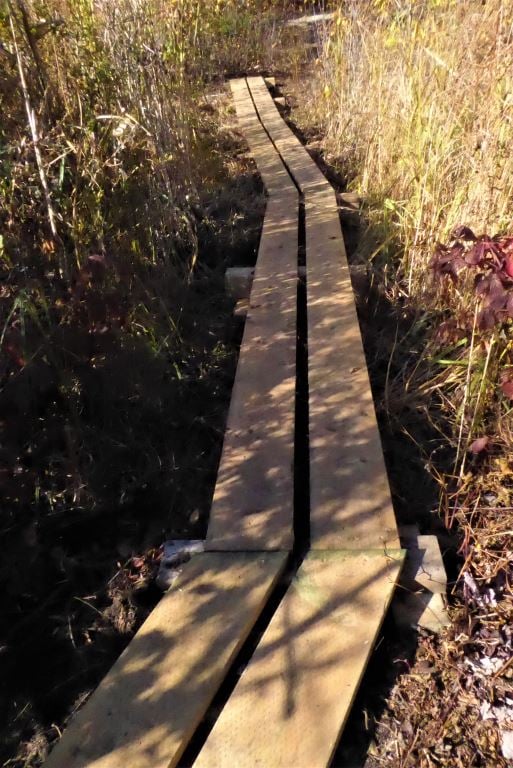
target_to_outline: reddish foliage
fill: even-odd
[[[513,380],[508,378],[504,378],[501,384],[502,390],[505,396],[513,400]]]
[[[477,236],[467,227],[461,226],[453,231],[450,246],[438,243],[429,266],[439,278],[447,274],[454,283],[458,282],[460,273],[467,269],[473,269],[477,272],[474,283],[476,295],[482,304],[478,317],[478,326],[480,330],[490,330],[496,325],[513,317],[513,236],[497,236],[491,237],[485,234]]]

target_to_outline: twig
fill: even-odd
[[[465,384],[463,401],[461,407],[461,418],[459,428],[457,451],[454,468],[454,473],[457,474],[458,470],[458,463],[460,458],[463,440],[463,434],[465,422],[465,415],[467,406],[467,402],[470,394],[471,375],[473,360],[474,349],[477,321],[478,307],[476,303],[473,324],[467,371]],[[465,455],[463,455],[459,473],[459,479],[462,479],[465,465]]]
[[[45,199],[50,227],[53,236],[57,239],[58,235],[56,224],[56,219],[54,211],[49,188],[39,145],[39,133],[36,115],[31,103],[30,97],[20,52],[17,41],[13,18],[12,8],[10,0],[9,1],[9,17],[11,33],[13,41],[20,80],[28,121],[32,137],[33,145],[41,183]]]
[[[513,655],[493,674],[492,679],[494,680],[501,676],[504,671],[513,663]]]

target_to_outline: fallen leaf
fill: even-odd
[[[513,380],[504,380],[501,385],[504,395],[510,399],[513,399]]]
[[[513,731],[505,731],[501,731],[501,743],[502,753],[505,759],[513,759]]]
[[[484,436],[473,441],[469,447],[470,452],[474,454],[478,454],[482,452],[488,448],[490,441],[490,437]]]

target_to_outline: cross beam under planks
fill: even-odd
[[[245,79],[230,81],[240,128],[249,146],[263,180],[268,197],[255,271],[233,390],[207,536],[207,548],[211,550],[288,550],[293,546],[293,488],[297,281],[299,196],[297,190],[259,119]]]
[[[327,768],[333,756],[391,597],[402,563],[402,552],[384,554],[382,550],[361,552],[353,551],[311,551],[306,557],[277,610],[194,764],[194,768]]]
[[[334,549],[399,548],[399,541],[363,348],[339,217],[335,192],[307,151],[281,117],[262,78],[248,77],[247,82],[256,108],[267,132],[304,196],[306,228],[306,270],[307,292],[310,471],[310,529],[312,549]]]

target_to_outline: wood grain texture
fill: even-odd
[[[74,718],[45,764],[45,768],[170,768],[177,765],[181,755],[223,679],[227,670],[259,615],[285,564],[286,556],[281,553],[205,553],[194,557],[184,568],[177,582],[157,606],[94,694]]]
[[[254,103],[244,78],[230,80],[230,85],[237,117],[239,129],[247,143],[254,159],[266,190],[267,194],[271,197],[282,192],[296,192],[296,188],[279,155],[273,145],[256,112]]]
[[[381,551],[358,552],[331,552],[310,553],[302,565],[295,580],[283,599],[248,666],[245,670],[194,764],[195,768],[324,768],[329,765],[391,596],[403,559],[402,551],[391,552],[387,558]]]
[[[311,545],[313,549],[363,549],[382,546],[400,547],[357,315],[340,222],[335,192],[307,151],[280,116],[262,78],[252,76],[247,82],[261,119],[304,195],[306,231],[309,402]]]
[[[270,199],[267,208],[236,375],[234,384],[207,536],[207,548],[214,549],[266,550],[291,548],[293,541],[293,485],[297,276],[297,195]]]
[[[244,81],[231,81],[242,133],[247,139],[269,194],[240,353],[228,417],[207,535],[207,548],[211,550],[269,550],[290,549],[293,544],[293,490],[297,277],[298,223],[298,193],[278,154],[261,125]]]
[[[331,186],[321,170],[313,160],[306,149],[283,119],[270,95],[263,78],[259,77],[248,77],[247,82],[260,118],[281,156],[302,192],[306,194],[309,190],[332,191]]]
[[[399,540],[362,342],[334,193],[331,189],[329,193],[308,193],[306,200],[306,222],[308,342],[310,454],[311,545],[313,549],[371,548],[382,546],[399,548]]]

